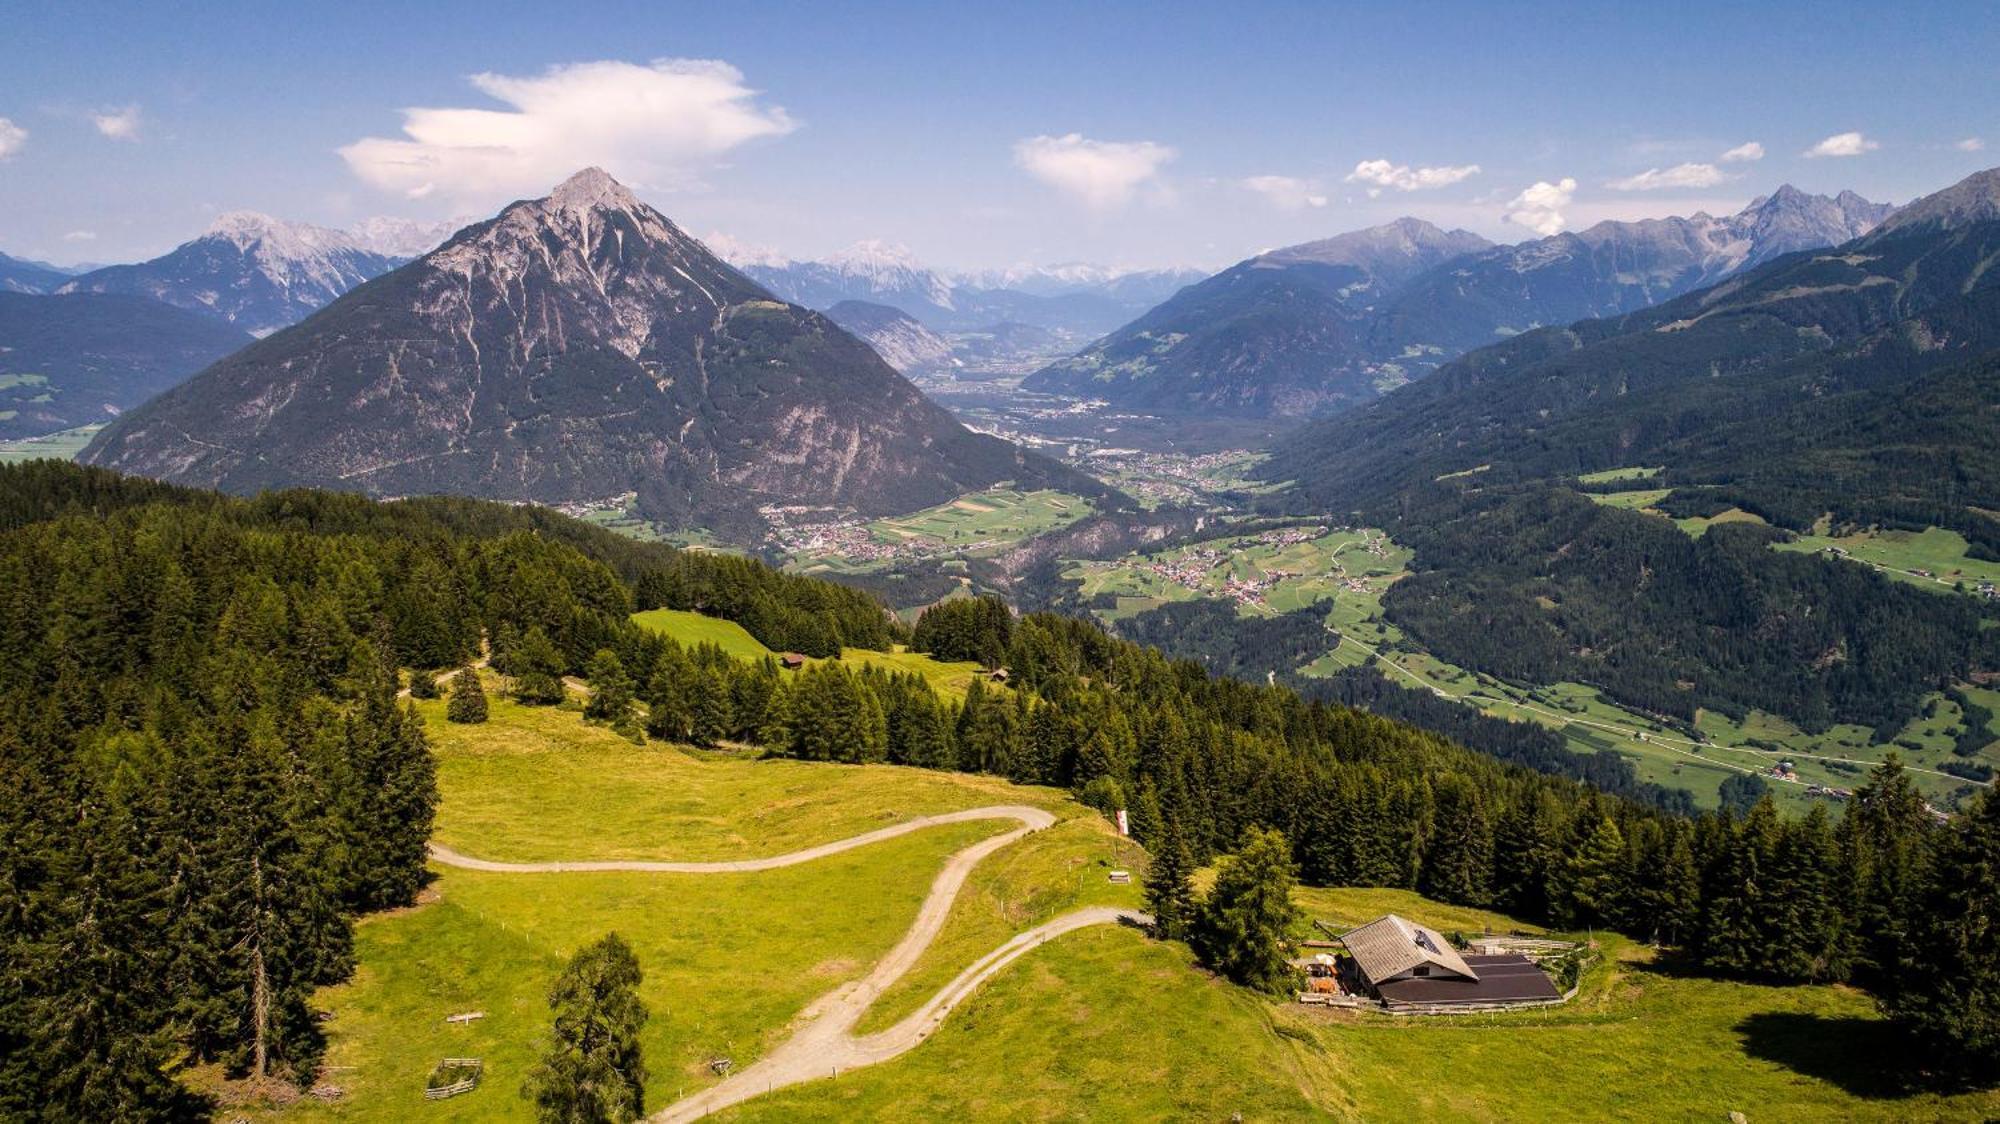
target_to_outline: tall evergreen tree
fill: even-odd
[[[623,662],[614,651],[607,648],[596,651],[587,665],[586,676],[592,692],[585,708],[586,718],[616,725],[630,718],[633,699],[633,687]]]
[[[538,1119],[549,1124],[620,1124],[643,1116],[645,1068],[638,1036],[650,1014],[637,994],[643,973],[629,946],[613,932],[579,952],[562,971],[548,993],[554,1017],[551,1038],[540,1061],[527,1077],[522,1094],[534,1104]]]
[[[1897,981],[1885,1004],[1890,1015],[1938,1052],[1948,1066],[1962,1074],[1989,1079],[2000,1067],[2000,797],[1989,792],[1945,832],[1937,848],[1936,875],[1920,898],[1904,960],[1898,965]]]
[[[1194,863],[1178,820],[1167,820],[1163,826],[1144,881],[1146,907],[1153,917],[1153,933],[1161,939],[1188,940],[1195,919],[1196,905],[1192,879]]]
[[[1280,832],[1252,827],[1245,835],[1240,850],[1218,861],[1215,882],[1199,910],[1195,931],[1195,949],[1208,966],[1241,985],[1276,994],[1286,992],[1293,979],[1283,942],[1299,911],[1290,899],[1294,877],[1289,844]]]

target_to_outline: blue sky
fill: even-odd
[[[288,5],[10,4],[0,59],[0,251],[67,262],[134,260],[193,236],[219,211],[244,207],[336,226],[377,214],[429,219],[488,213],[505,200],[540,192],[578,163],[601,162],[691,231],[811,257],[866,238],[905,243],[923,260],[957,268],[1068,261],[1220,265],[1260,250],[1412,214],[1511,241],[1604,218],[1733,209],[1782,183],[1903,201],[2000,161],[2000,6],[1989,4],[1538,5],[1521,12],[1468,4],[461,4]],[[484,112],[405,118],[407,107]]]

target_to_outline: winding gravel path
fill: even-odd
[[[764,1057],[705,1090],[668,1106],[648,1118],[655,1124],[693,1120],[771,1091],[891,1059],[920,1044],[955,1008],[997,972],[1052,937],[1088,926],[1117,923],[1148,924],[1151,918],[1137,911],[1101,906],[1075,910],[1017,935],[970,965],[909,1016],[885,1030],[861,1037],[852,1030],[879,995],[912,969],[942,929],[967,878],[980,861],[1023,836],[1056,823],[1055,817],[1043,809],[1019,805],[1002,805],[921,817],[843,840],[768,858],[709,862],[609,861],[502,863],[469,857],[434,843],[430,855],[442,865],[507,874],[612,871],[679,873],[741,873],[796,865],[933,826],[989,819],[1014,819],[1022,826],[956,851],[935,878],[913,924],[894,948],[863,977],[814,1000],[795,1020],[793,1034]]]

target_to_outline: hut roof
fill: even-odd
[[[1434,930],[1390,914],[1344,934],[1341,939],[1364,975],[1372,982],[1379,983],[1399,977],[1416,968],[1427,964],[1457,976],[1476,981],[1479,976],[1441,934]]]

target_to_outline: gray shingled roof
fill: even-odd
[[[1370,981],[1378,984],[1399,976],[1418,966],[1427,964],[1475,981],[1480,978],[1443,936],[1436,931],[1391,914],[1344,934],[1341,939],[1363,973]]]

